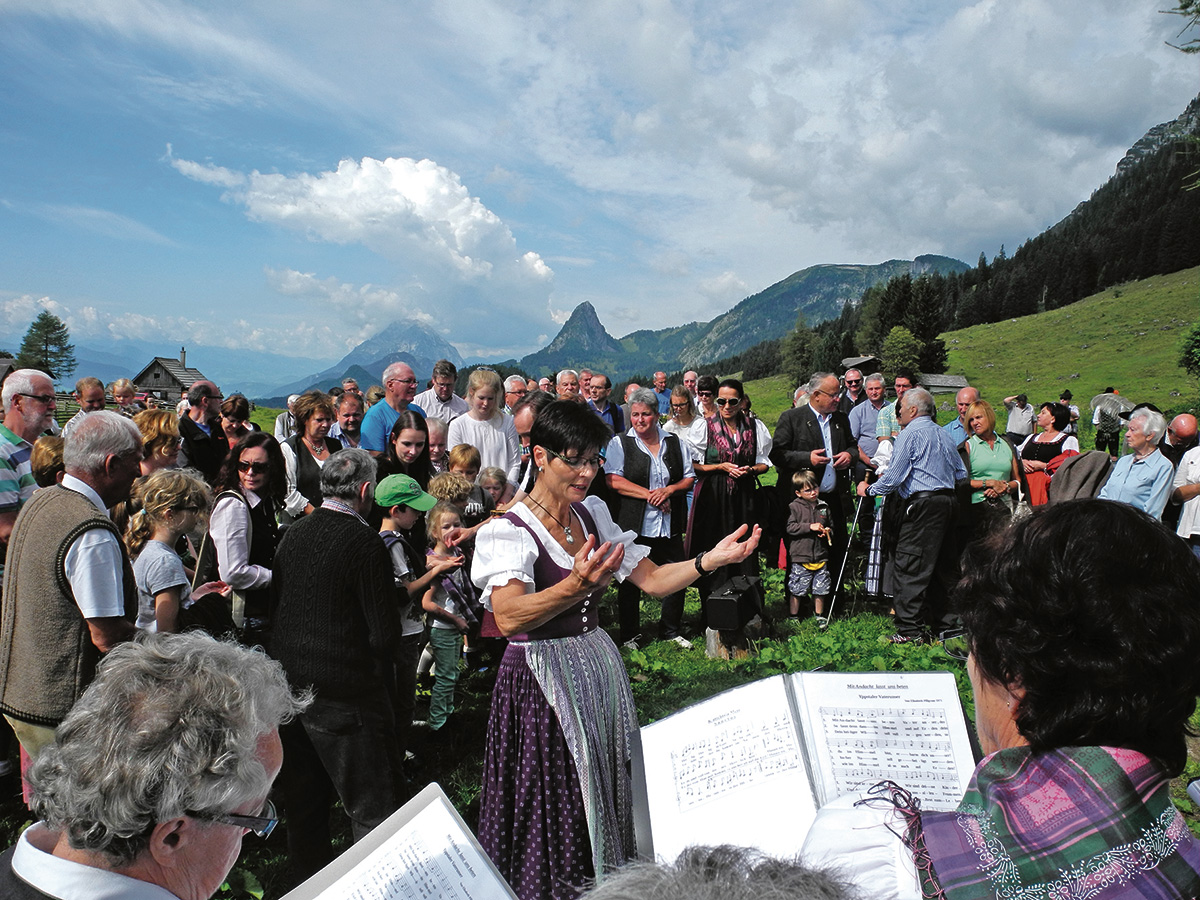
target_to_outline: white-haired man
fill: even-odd
[[[295,403],[299,398],[300,394],[292,394],[287,397],[285,410],[276,417],[274,428],[274,436],[280,444],[292,437],[296,430],[296,423],[293,411]]]
[[[507,377],[504,381],[504,413],[511,415],[516,404],[530,391],[524,376],[514,374]]]
[[[26,752],[33,758],[54,738],[54,729],[93,679],[100,655],[134,634],[138,595],[128,554],[106,510],[129,497],[133,481],[140,475],[142,437],[134,422],[110,411],[96,411],[81,419],[64,444],[65,477],[60,485],[40,490],[25,506],[11,534],[0,607],[0,706]]]
[[[895,643],[922,643],[928,630],[939,636],[957,623],[949,605],[949,592],[959,577],[954,527],[957,517],[956,484],[967,479],[967,472],[952,438],[933,421],[936,409],[931,393],[922,388],[912,388],[902,396],[899,423],[902,429],[897,438],[889,467],[876,483],[859,482],[858,496],[899,495],[904,504],[895,546],[895,587],[894,602],[896,633],[891,640]]]
[[[306,699],[293,697],[280,666],[263,653],[194,633],[150,635],[114,649],[101,664],[98,676],[66,716],[54,740],[29,771],[38,821],[0,859],[0,895],[17,900],[52,897],[61,900],[93,900],[101,898],[206,900],[218,891],[239,855],[245,834],[269,835],[279,818],[268,795],[283,760],[278,727],[304,708]]]
[[[4,384],[2,394],[4,417],[0,432],[0,576],[3,571],[4,553],[19,510],[31,497],[37,486],[33,476],[30,462],[33,444],[53,419],[56,406],[54,387],[48,376],[36,369],[20,369],[10,373]]]
[[[1161,520],[1164,508],[1172,490],[1174,471],[1170,462],[1157,447],[1167,427],[1162,414],[1150,409],[1143,408],[1132,412],[1124,441],[1133,453],[1120,457],[1098,496],[1102,499],[1108,499],[1132,505]]]
[[[410,409],[424,416],[426,411],[413,402],[416,394],[417,380],[411,367],[402,361],[388,365],[383,374],[385,393],[383,400],[371,406],[362,420],[360,446],[378,458],[386,455],[390,432],[401,412]]]

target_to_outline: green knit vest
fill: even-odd
[[[11,535],[0,608],[0,710],[19,719],[41,725],[56,726],[93,679],[100,654],[92,642],[88,626],[76,603],[64,570],[66,554],[76,539],[88,530],[105,527],[117,536],[122,555],[125,616],[132,620],[137,611],[137,588],[128,556],[115,525],[83,495],[60,486],[38,490],[21,511]]]

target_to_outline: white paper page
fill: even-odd
[[[288,895],[283,900],[399,900],[514,900],[511,892],[436,784],[431,785],[330,866]]]
[[[672,862],[682,849],[693,844],[733,844],[756,847],[771,854],[791,857],[797,853],[816,813],[815,802],[782,675],[732,689],[641,729],[650,815],[656,859]]]
[[[925,809],[944,810],[956,808],[975,766],[953,674],[946,672],[849,674],[816,672],[792,675],[816,774],[818,796],[822,804],[847,793],[858,793],[879,781],[892,780],[920,798]]]

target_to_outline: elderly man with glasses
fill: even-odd
[[[308,701],[292,695],[281,667],[262,653],[194,633],[152,635],[116,648],[104,659],[97,677],[60,725],[55,739],[30,770],[34,811],[40,818],[0,860],[0,892],[6,897],[81,900],[105,897],[205,900],[215,894],[238,858],[245,834],[269,835],[279,818],[268,796],[283,759],[278,727],[302,710]]]
[[[414,402],[418,382],[411,367],[401,361],[387,366],[383,374],[385,393],[383,400],[371,406],[364,417],[361,426],[360,446],[377,458],[386,456],[389,435],[394,424],[404,410],[411,409],[425,417],[425,410]]]

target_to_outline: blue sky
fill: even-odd
[[[796,270],[818,263],[870,263],[936,252],[969,261],[1009,250],[1062,217],[1110,175],[1124,151],[1152,125],[1175,118],[1197,91],[1197,59],[1172,50],[1181,21],[1159,12],[1165,0],[794,0],[518,2],[162,2],[158,0],[0,0],[0,153],[8,176],[0,186],[0,332],[19,336],[42,307],[66,319],[77,341],[162,338],[166,355],[183,342],[333,359],[398,317],[419,320],[443,333],[466,356],[515,357],[545,345],[578,302],[591,300],[611,334],[707,319]]]

